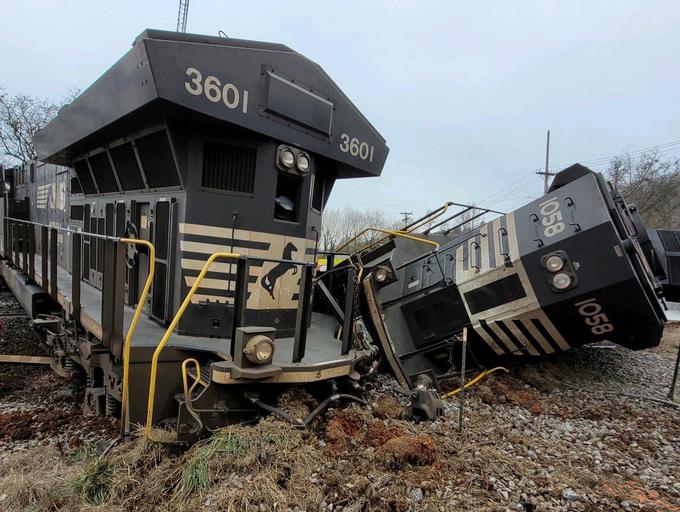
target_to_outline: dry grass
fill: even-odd
[[[4,510],[48,510],[60,497],[58,490],[64,489],[82,470],[84,463],[74,457],[69,461],[54,447],[43,448],[17,452],[0,464],[0,495],[6,495],[0,506]]]

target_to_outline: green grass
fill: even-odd
[[[247,454],[251,447],[248,441],[232,433],[217,433],[206,444],[196,449],[193,455],[184,465],[182,469],[180,485],[178,489],[178,493],[184,496],[203,491],[208,488],[212,481],[210,468],[210,464],[216,455],[221,454],[226,454],[235,459],[243,457]]]
[[[79,496],[83,502],[94,505],[100,505],[105,501],[109,494],[113,478],[114,466],[107,461],[96,461],[86,467],[83,475],[70,482],[69,487],[70,494]]]

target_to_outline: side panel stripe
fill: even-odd
[[[531,321],[527,320],[520,320],[520,321],[530,336],[536,341],[543,351],[544,353],[549,354],[556,352],[549,343],[545,339],[542,334],[538,331]]]
[[[503,331],[498,325],[496,321],[487,324],[492,330],[496,334],[497,338],[501,340],[505,346],[507,346],[511,352],[515,353],[520,351],[520,348],[516,346],[513,342]]]
[[[474,329],[475,331],[492,349],[497,355],[501,355],[505,353],[504,351],[488,333],[480,322],[480,325]]]

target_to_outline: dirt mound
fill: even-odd
[[[379,458],[391,465],[397,466],[408,463],[408,464],[423,465],[434,463],[437,452],[433,441],[428,435],[421,435],[419,436],[402,436],[394,437],[386,441],[376,452]]]

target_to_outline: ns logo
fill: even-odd
[[[260,282],[261,286],[269,293],[272,299],[275,299],[274,291],[278,280],[287,272],[292,269],[293,271],[293,275],[297,274],[297,266],[291,263],[280,262],[273,267],[267,274],[263,276]],[[291,242],[290,242],[284,247],[281,259],[286,260],[292,260],[293,253],[298,251],[297,247]]]

